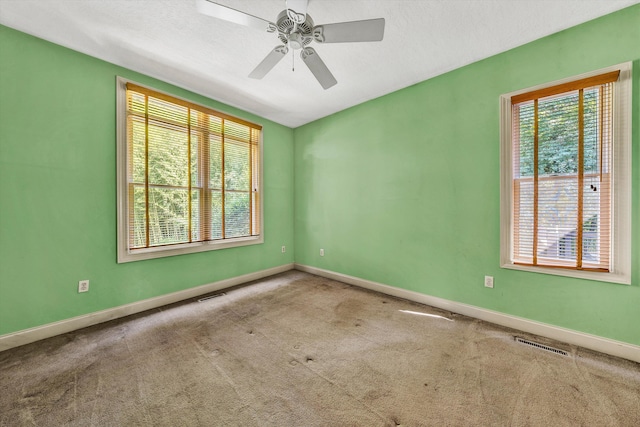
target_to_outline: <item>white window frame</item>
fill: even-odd
[[[502,268],[555,275],[622,284],[631,284],[631,213],[632,195],[631,191],[632,169],[632,61],[579,75],[512,92],[500,96],[500,137],[501,143],[500,158],[501,178],[500,213],[501,227],[500,260]],[[602,272],[520,265],[512,262],[514,226],[513,209],[513,180],[512,171],[513,154],[511,112],[511,98],[516,95],[599,75],[620,69],[619,80],[615,83],[613,107],[614,113],[612,168],[611,268],[609,272]]]
[[[121,263],[193,253],[259,244],[264,243],[264,207],[263,164],[263,132],[260,132],[259,151],[259,182],[260,196],[258,200],[259,224],[260,235],[250,236],[223,240],[188,243],[157,247],[130,250],[128,246],[129,238],[128,215],[129,210],[128,205],[127,149],[126,120],[126,84],[130,83],[145,87],[160,93],[166,93],[118,76],[116,80],[117,92],[116,100],[117,140],[117,262]],[[174,98],[179,99],[195,104],[193,101],[178,97],[172,94],[166,94]],[[210,109],[210,107],[203,106],[203,108]]]

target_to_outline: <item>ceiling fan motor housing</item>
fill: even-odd
[[[287,11],[283,10],[277,17],[276,25],[278,30],[278,37],[283,43],[293,49],[300,49],[309,44],[313,40],[312,33],[314,25],[312,18],[307,13],[305,22],[296,25],[288,15]]]

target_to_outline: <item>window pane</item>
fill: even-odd
[[[223,238],[222,231],[222,195],[221,191],[211,191],[211,225],[210,223],[211,231],[211,239],[214,240]]]
[[[139,183],[145,183],[145,178],[146,157],[145,150],[146,139],[145,132],[145,122],[143,118],[132,116],[130,116],[128,123],[128,132],[130,143],[129,149],[130,151],[129,176],[130,182]]]
[[[252,195],[253,199],[252,200],[252,214],[253,214],[251,219],[252,223],[252,230],[251,228],[252,235],[260,235],[260,224],[259,220],[260,218],[259,205],[260,207],[259,193],[253,191]]]
[[[534,155],[534,103],[530,102],[517,107],[517,114],[513,121],[517,124],[514,140],[518,148],[514,154],[520,158],[516,158],[514,174],[515,177],[533,177]]]
[[[533,230],[534,220],[534,189],[533,180],[521,180],[515,182],[514,213],[515,211],[514,220],[515,218],[514,230],[516,230],[514,237],[514,244],[515,258],[520,262],[533,262],[533,238],[534,234]]]
[[[129,187],[133,189],[133,196],[130,200],[133,206],[132,211],[133,220],[130,224],[129,234],[130,238],[130,247],[135,248],[146,247],[146,210],[145,191],[144,186],[132,186]]]
[[[225,192],[225,237],[228,238],[246,236],[250,233],[249,227],[250,213],[249,193],[245,193]]]
[[[538,104],[538,142],[539,146],[538,159],[538,172],[540,176],[551,175],[578,174],[578,136],[579,132],[578,109],[578,92],[573,92],[567,95],[541,99]]]
[[[600,152],[599,147],[599,143],[601,127],[599,124],[600,120],[599,101],[599,89],[593,88],[584,91],[584,173],[594,173],[599,171],[599,158]]]
[[[191,191],[191,241],[195,242],[200,241],[204,238],[201,234],[200,223],[200,198],[201,190],[197,189]]]
[[[249,169],[250,163],[249,144],[241,143],[233,143],[225,142],[224,153],[224,164],[225,186],[225,190],[239,190],[248,191],[250,188],[250,176]]]
[[[199,159],[200,155],[199,151],[201,147],[200,146],[200,133],[196,131],[192,131],[190,137],[191,149],[191,185],[194,187],[202,187],[201,177],[199,175],[200,172],[199,167]]]
[[[600,263],[600,223],[601,219],[600,198],[599,180],[595,178],[585,178],[583,205],[583,249],[582,258],[584,262],[595,263]]]
[[[559,178],[543,179],[539,180],[538,219],[538,257],[549,258],[557,260],[576,260],[577,254],[576,250],[577,232],[578,181],[577,177],[557,177]]]
[[[150,246],[163,245],[188,242],[188,190],[165,188],[149,188],[149,222]]]
[[[155,184],[177,186],[188,186],[189,175],[188,146],[188,138],[185,129],[171,128],[156,122],[150,122],[148,134],[149,142],[149,166],[149,184]]]
[[[210,161],[209,170],[210,170],[209,177],[210,180],[209,187],[213,189],[222,190],[222,137],[215,135],[209,135],[209,157]]]

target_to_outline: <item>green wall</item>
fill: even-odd
[[[0,335],[180,290],[293,262],[293,130],[142,75],[4,27],[0,25]],[[116,264],[116,76],[121,76],[264,125],[264,200],[265,242],[259,245],[121,264]],[[90,292],[77,294],[77,281],[90,279]],[[281,245],[287,245],[287,253],[281,254]]]
[[[499,95],[626,61],[633,60],[633,182],[640,183],[640,4],[432,79],[293,130],[151,78],[0,26],[0,335],[280,265],[297,262],[609,338],[640,345],[640,185],[633,186],[633,274],[630,286],[499,269]],[[123,264],[116,264],[116,183],[115,102],[118,75],[264,125],[265,244]],[[77,280],[91,279],[91,292],[77,294]],[[495,276],[495,290],[483,288],[483,275]],[[280,253],[280,245],[287,245],[287,254]]]
[[[640,345],[640,196],[640,112],[640,4],[553,35],[308,124],[295,130],[295,232],[296,262],[563,327]],[[499,95],[608,66],[633,60],[633,269],[631,286],[500,269],[499,168]],[[483,288],[484,275],[495,276],[495,289]],[[319,248],[325,249],[325,257],[319,257]]]

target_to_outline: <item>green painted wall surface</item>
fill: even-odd
[[[292,262],[310,265],[584,332],[640,345],[640,116],[640,6],[635,6],[540,40],[292,130],[137,73],[0,26],[0,335]],[[630,286],[499,269],[499,94],[631,60],[633,64],[633,274]],[[118,75],[264,125],[265,244],[123,264],[116,264],[116,181],[115,102]],[[77,294],[77,280],[91,279],[90,293]],[[482,286],[483,275],[495,275],[496,288],[490,291]],[[280,245],[287,245],[287,254],[280,253]]]
[[[556,34],[295,129],[295,230],[296,262],[571,329],[640,345],[640,112],[640,4]],[[499,198],[499,95],[608,66],[633,60],[633,269],[631,286],[501,269],[499,265],[500,239]],[[483,288],[483,275],[495,276],[495,290]],[[319,257],[319,248],[325,248],[325,257]]]
[[[0,335],[196,286],[293,262],[293,130],[148,77],[4,27],[0,25]],[[264,189],[265,243],[260,245],[121,264],[116,264],[116,76],[121,76],[264,125]],[[77,294],[77,281],[90,278],[90,292]],[[280,253],[281,245],[287,245],[287,254]]]

